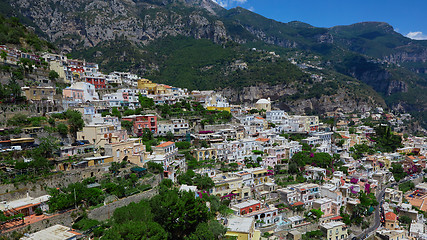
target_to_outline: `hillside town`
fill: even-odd
[[[194,199],[215,198],[224,209],[215,210],[213,199],[205,204],[225,229],[224,239],[388,239],[392,240],[427,239],[426,219],[427,209],[427,181],[426,172],[427,140],[425,136],[415,136],[406,131],[406,125],[413,117],[409,114],[394,113],[379,107],[362,112],[345,112],[341,109],[317,115],[299,115],[278,109],[271,95],[252,103],[237,104],[230,102],[218,92],[192,90],[161,84],[128,72],[102,73],[97,64],[50,53],[34,55],[4,45],[0,47],[4,64],[13,67],[21,66],[29,58],[32,80],[20,89],[21,96],[12,96],[8,99],[25,98],[21,110],[6,101],[2,102],[2,114],[0,175],[3,185],[0,189],[0,233],[9,236],[20,234],[18,239],[72,239],[94,239],[102,223],[113,215],[115,209],[136,201],[135,196],[140,201],[146,192],[156,194],[162,191],[163,182],[168,181],[180,192],[190,192]],[[97,209],[108,209],[108,213],[95,216]],[[60,220],[63,214],[71,217],[73,222]]]

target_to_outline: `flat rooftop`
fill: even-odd
[[[61,225],[54,225],[54,226],[47,228],[37,232],[33,233],[28,236],[25,236],[20,239],[22,240],[65,240],[70,239],[76,236],[81,234],[74,231],[68,227]]]
[[[237,217],[233,217],[229,219],[228,218],[228,223],[227,227],[229,231],[236,232],[245,233],[249,233],[252,227],[254,222],[254,218]]]
[[[236,208],[239,209],[251,206],[257,204],[261,203],[260,202],[256,200],[249,200],[247,201],[233,205],[232,208]]]
[[[321,225],[321,227],[328,229],[331,229],[337,227],[346,225],[342,222],[338,222],[340,221],[336,222],[329,222]]]

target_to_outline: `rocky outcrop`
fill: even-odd
[[[93,47],[104,41],[113,40],[121,37],[144,45],[156,39],[168,36],[176,36],[180,35],[193,37],[197,39],[205,38],[210,39],[217,43],[229,39],[223,22],[210,18],[209,14],[215,13],[215,8],[221,8],[207,0],[171,1],[158,2],[160,4],[197,4],[201,7],[188,14],[179,13],[179,5],[176,9],[161,7],[155,4],[151,4],[146,1],[118,0],[93,0],[89,2],[85,0],[59,0],[55,1],[49,0],[32,1],[28,0],[18,0],[12,4],[25,15],[33,20],[39,28],[47,34],[52,42],[56,42],[61,46],[72,48],[82,45],[86,47]]]
[[[425,63],[427,68],[427,48],[423,48],[409,45],[410,46],[400,47],[401,50],[397,52],[384,57],[384,61],[385,60],[392,63],[413,62],[418,62]]]
[[[269,97],[273,100],[279,99],[285,95],[292,95],[296,93],[296,90],[286,85],[281,84],[279,85],[259,84],[255,86],[246,87],[239,89],[226,88],[221,90],[221,94],[226,97],[232,102],[236,103],[241,102],[253,102],[261,98],[265,98]]]
[[[409,91],[408,90],[407,84],[405,82],[401,81],[391,81],[389,85],[388,84],[387,95],[390,95],[394,93],[405,92]]]
[[[343,89],[336,94],[331,96],[322,96],[318,99],[316,98],[292,100],[285,100],[284,96],[296,94],[298,92],[294,87],[286,85],[276,85],[272,86],[267,84],[259,84],[256,86],[244,87],[241,89],[231,89],[229,88],[220,90],[221,94],[226,97],[232,102],[237,103],[242,103],[249,106],[251,104],[262,98],[270,98],[275,107],[299,114],[310,112],[314,112],[321,113],[336,110],[334,109],[341,108],[344,112],[362,111],[360,112],[368,111],[378,106],[386,106],[384,101],[378,101],[371,97],[350,95]]]

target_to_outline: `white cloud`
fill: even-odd
[[[427,35],[423,34],[424,33],[419,31],[417,32],[409,32],[406,36],[406,37],[416,40],[427,40]]]
[[[255,12],[255,8],[252,6],[247,9],[253,12]]]
[[[225,8],[232,7],[234,7],[240,4],[243,4],[247,2],[247,0],[213,0],[211,1],[215,2],[221,6]]]

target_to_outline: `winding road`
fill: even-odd
[[[374,216],[374,224],[370,227],[364,231],[360,234],[356,236],[356,239],[363,239],[368,236],[369,236],[371,232],[375,231],[380,225],[381,224],[380,213],[380,205],[381,207],[383,203],[383,199],[382,199],[385,193],[386,188],[390,187],[391,185],[392,184],[388,184],[379,192],[377,193],[376,198],[379,204],[375,207]]]
[[[374,224],[370,227],[354,238],[352,239],[364,239],[368,236],[379,227],[381,223],[380,218],[380,206],[382,206],[383,202],[383,197],[385,193],[386,188],[390,187],[393,184],[389,184],[385,186],[384,186],[381,191],[377,193],[376,198],[379,204],[375,207],[374,218]],[[405,182],[413,180],[408,176],[396,183],[398,185]],[[418,175],[416,178],[423,176],[424,175]]]

